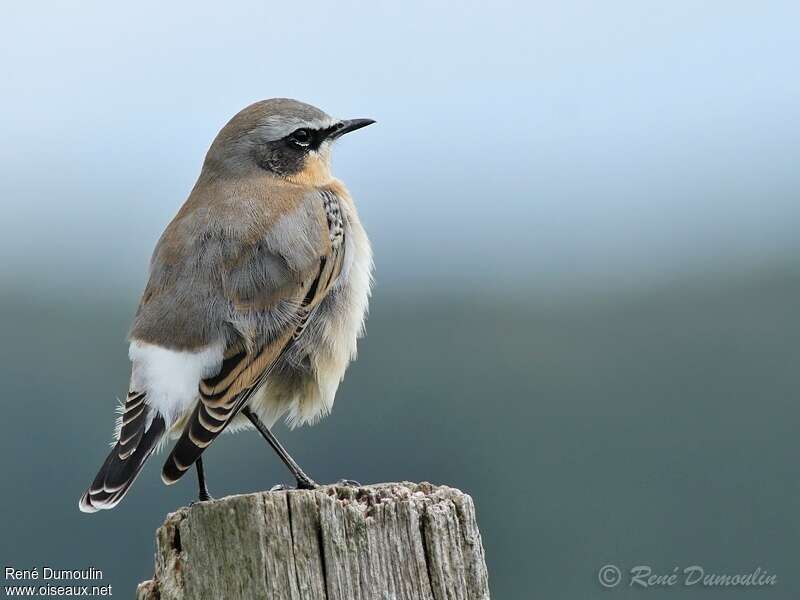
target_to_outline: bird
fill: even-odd
[[[198,500],[211,500],[201,456],[221,432],[256,428],[290,470],[298,488],[313,489],[318,484],[304,472],[269,429],[283,416],[290,426],[313,423],[331,411],[337,389],[364,333],[373,276],[373,259],[370,243],[347,187],[331,173],[332,145],[343,135],[375,123],[372,119],[338,119],[309,104],[284,97],[254,103],[234,115],[214,137],[192,191],[156,244],[149,266],[149,276],[128,335],[131,372],[128,396],[120,404],[112,449],[79,502],[79,510],[90,513],[113,508],[124,498],[150,456],[175,440],[160,472],[164,484],[174,484],[194,465],[198,482]]]

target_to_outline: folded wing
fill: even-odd
[[[229,263],[222,276],[226,299],[235,310],[235,318],[255,329],[255,334],[239,336],[226,349],[221,369],[217,374],[201,381],[199,391],[200,399],[188,421],[181,436],[165,462],[161,478],[168,484],[174,483],[192,466],[202,453],[227,426],[264,383],[282,355],[301,334],[314,310],[329,292],[341,271],[343,259],[343,230],[331,226],[323,198],[313,198],[321,212],[316,215],[319,232],[324,235],[317,258],[310,264],[296,261],[282,252],[276,252],[274,240],[260,241],[247,248]],[[272,232],[274,237],[289,239],[279,230]],[[237,329],[246,334],[248,327],[241,325]],[[315,225],[305,223],[300,232]]]

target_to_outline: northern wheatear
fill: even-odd
[[[362,333],[371,285],[372,259],[370,244],[345,186],[330,174],[331,144],[342,135],[373,123],[370,119],[338,120],[311,106],[291,99],[272,99],[253,104],[235,115],[217,135],[207,154],[198,179],[186,202],[161,236],[151,260],[149,279],[129,334],[132,369],[129,390],[117,428],[115,445],[78,505],[84,513],[113,508],[123,498],[150,455],[168,439],[179,438],[163,466],[162,480],[170,485],[196,464],[201,499],[209,499],[200,455],[223,430],[255,426],[291,470],[299,487],[312,488],[317,484],[301,470],[268,429],[283,414],[291,425],[310,422],[330,412],[338,385],[356,352],[356,342]]]

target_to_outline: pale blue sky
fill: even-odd
[[[375,245],[380,285],[450,285],[467,282],[488,290],[508,281],[544,289],[657,280],[687,271],[744,269],[797,254],[800,219],[798,149],[800,141],[799,4],[787,2],[627,2],[357,3],[161,2],[61,4],[30,1],[4,7],[0,27],[0,129],[0,206],[3,216],[0,275],[6,282],[140,289],[153,244],[192,186],[208,144],[227,118],[252,101],[273,96],[296,97],[341,117],[374,117],[379,124],[342,141],[335,155],[336,172],[352,189]]]

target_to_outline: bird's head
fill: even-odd
[[[206,157],[204,168],[217,176],[240,176],[260,170],[301,183],[319,185],[330,179],[330,156],[332,143],[344,134],[374,123],[371,119],[340,120],[332,117],[315,107],[292,99],[277,98],[261,101],[247,107],[234,116],[217,135]]]

